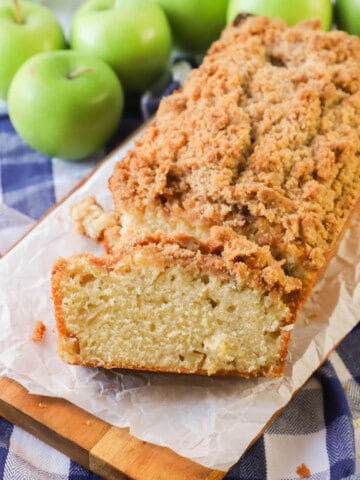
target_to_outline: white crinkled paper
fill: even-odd
[[[89,194],[94,195],[105,208],[112,208],[111,195],[107,188],[107,182],[116,161],[122,158],[126,149],[132,146],[131,141],[111,155],[80,188],[53,210],[16,246],[0,260],[0,373],[18,381],[31,392],[64,398],[108,422],[121,427],[129,426],[132,434],[144,440],[168,447],[186,457],[212,468],[227,469],[236,462],[249,444],[264,428],[276,412],[284,406],[346,334],[355,326],[359,319],[360,303],[360,234],[359,219],[353,221],[344,238],[337,254],[300,315],[293,333],[285,376],[280,379],[211,378],[198,376],[157,373],[113,371],[67,365],[56,356],[57,341],[50,285],[50,274],[54,258],[85,251],[101,252],[91,240],[73,233],[73,226],[69,216],[69,207]],[[31,341],[35,323],[41,319],[48,329],[41,344]]]

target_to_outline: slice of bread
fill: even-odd
[[[118,245],[117,255],[105,255],[100,258],[85,254],[56,260],[53,275],[53,290],[59,334],[59,353],[66,362],[85,365],[205,374],[229,374],[245,376],[262,375],[272,376],[282,374],[289,336],[302,283],[285,275],[279,262],[274,261],[267,247],[260,247],[243,237],[234,236],[231,230],[216,229],[206,243],[181,233],[172,237],[159,234],[143,238],[123,239],[123,245]]]

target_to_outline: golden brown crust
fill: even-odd
[[[65,327],[65,320],[63,314],[62,302],[63,298],[62,299],[60,284],[62,276],[67,264],[68,260],[59,256],[54,262],[51,274],[52,282],[52,296],[54,308],[57,330],[59,336],[59,340],[69,335]]]
[[[270,20],[265,17],[248,17],[237,26],[227,27],[219,41],[214,43],[200,68],[193,71],[182,89],[162,101],[155,120],[123,161],[119,162],[110,181],[115,203],[119,212],[135,209],[159,209],[169,218],[185,219],[190,225],[226,225],[260,245],[269,245],[274,258],[287,260],[284,266],[287,272],[311,283],[314,277],[309,272],[319,270],[326,262],[351,207],[360,193],[359,130],[360,92],[360,39],[339,31],[322,32],[316,22],[306,22],[290,29],[280,20]]]
[[[107,362],[82,360],[73,358],[73,360],[66,358],[67,363],[74,365],[79,365],[93,367],[99,367],[108,369],[112,369],[114,368],[119,369],[170,373],[193,374],[206,376],[210,375],[208,371],[203,369],[191,370],[177,364],[164,366],[139,365],[130,363]],[[246,371],[232,370],[219,370],[214,374],[217,376],[236,376],[244,378],[250,378],[262,376],[269,378],[282,376],[285,365],[284,360],[270,369],[254,370],[250,372]]]

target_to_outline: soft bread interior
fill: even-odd
[[[262,373],[269,375],[279,374],[278,370],[282,368],[281,345],[288,333],[290,310],[282,301],[275,301],[248,286],[238,278],[233,281],[227,281],[204,271],[192,272],[178,266],[161,267],[148,261],[144,264],[141,258],[131,265],[120,262],[109,267],[92,257],[78,255],[69,261],[60,259],[55,267],[56,294],[55,299],[60,336],[59,351],[62,358],[70,363],[87,363],[96,366],[116,367],[213,374],[218,372],[239,374],[246,376]]]

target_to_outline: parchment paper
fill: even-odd
[[[110,156],[90,178],[66,200],[56,208],[16,246],[0,260],[0,374],[15,378],[32,393],[45,394],[66,399],[110,423],[121,427],[129,426],[132,434],[144,440],[169,447],[180,454],[206,466],[225,470],[236,462],[249,444],[265,426],[276,412],[284,406],[340,341],[358,323],[360,307],[360,235],[359,218],[354,220],[343,240],[339,250],[300,316],[293,332],[288,364],[284,377],[280,379],[263,379],[215,378],[170,374],[111,371],[67,365],[56,354],[57,340],[50,287],[50,274],[53,261],[56,257],[84,251],[101,252],[92,241],[73,233],[73,226],[69,216],[69,206],[90,194],[95,195],[105,208],[112,208],[111,196],[107,189],[107,181],[112,172],[115,161],[121,159],[126,149],[132,146],[131,141]],[[31,339],[35,324],[39,319],[48,327],[42,343],[35,343]]]

